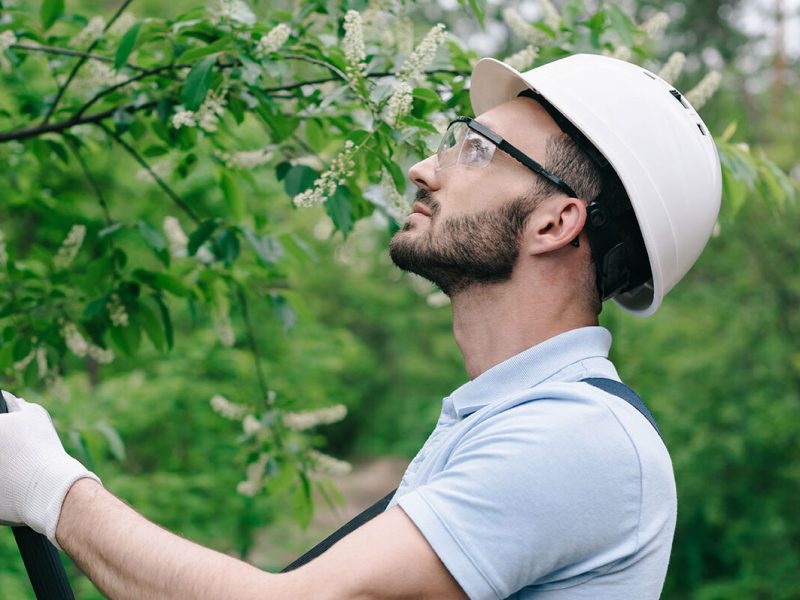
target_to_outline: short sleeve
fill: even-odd
[[[398,498],[399,503],[470,598],[506,598],[523,587],[600,573],[636,550],[642,498],[642,475],[636,449],[613,414],[602,405],[565,400],[538,400],[498,413],[470,428],[452,449],[444,469],[421,486]]]

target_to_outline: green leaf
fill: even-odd
[[[326,211],[331,218],[337,230],[341,231],[346,236],[351,231],[354,224],[354,220],[352,212],[352,197],[349,189],[345,186],[339,186],[336,191],[325,203],[325,207]]]
[[[312,187],[318,176],[318,172],[311,168],[305,165],[293,165],[286,173],[284,180],[284,187],[288,195],[293,196],[303,192]]]
[[[153,297],[159,307],[162,320],[164,326],[164,330],[167,347],[168,349],[172,349],[174,342],[174,331],[169,310],[162,297],[154,294]]]
[[[211,85],[213,73],[213,68],[216,62],[216,54],[205,58],[199,63],[195,65],[187,77],[182,89],[181,95],[181,99],[186,109],[193,111],[198,109],[203,102]]]
[[[611,27],[618,33],[624,44],[629,48],[633,47],[634,41],[632,33],[635,27],[629,16],[624,13],[619,7],[610,3],[607,7],[607,15],[610,21]]]
[[[169,265],[169,254],[167,251],[167,243],[160,231],[144,221],[140,221],[136,226],[142,238],[153,251],[160,260],[167,266]]]
[[[64,12],[64,0],[43,0],[40,10],[40,17],[44,30],[49,29],[53,24]]]
[[[155,348],[163,353],[167,348],[167,343],[165,333],[158,315],[151,305],[152,299],[146,298],[139,303],[139,310],[136,319]]]
[[[108,330],[110,335],[111,340],[117,349],[130,356],[136,353],[140,346],[141,342],[141,332],[136,322],[130,321],[126,327],[112,327]]]
[[[229,266],[238,258],[240,250],[240,244],[234,228],[226,228],[219,238],[218,245],[222,259],[227,266]]]
[[[177,63],[184,63],[191,62],[205,56],[218,53],[228,48],[231,44],[232,39],[230,36],[226,36],[214,42],[213,43],[190,49],[180,55],[176,60]]]
[[[188,254],[193,257],[202,244],[206,242],[211,236],[220,223],[220,219],[209,219],[200,224],[196,230],[190,235],[187,247]]]
[[[114,68],[118,70],[125,65],[136,44],[137,38],[143,22],[141,20],[130,27],[121,40],[116,53],[114,61]]]
[[[220,185],[227,207],[229,213],[233,220],[237,222],[243,220],[246,214],[246,208],[245,203],[234,178],[227,172],[221,169],[220,174]]]
[[[311,486],[308,478],[304,473],[299,473],[300,480],[300,484],[295,490],[293,501],[293,517],[304,530],[309,524],[313,515],[313,503],[311,495]]]
[[[177,296],[182,297],[190,296],[192,291],[180,280],[166,273],[150,271],[143,269],[137,269],[131,275],[140,282],[149,286],[157,290],[165,290]]]
[[[126,455],[124,443],[118,432],[109,424],[104,421],[96,423],[95,427],[105,438],[108,442],[110,451],[114,458],[120,462],[125,460]]]
[[[19,361],[26,357],[30,353],[32,346],[31,339],[27,336],[23,336],[18,339],[14,345],[13,350],[12,356],[14,361]]]

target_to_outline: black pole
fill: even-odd
[[[37,600],[75,600],[71,589],[57,550],[44,535],[40,534],[25,526],[11,527]],[[8,408],[3,394],[0,392],[0,413],[8,412]]]

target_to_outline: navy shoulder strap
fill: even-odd
[[[630,388],[626,385],[618,381],[607,378],[587,378],[580,381],[587,383],[608,393],[616,396],[626,401],[640,412],[646,418],[656,431],[659,436],[663,438],[654,418],[644,401]]]
[[[304,565],[320,555],[342,538],[381,513],[385,510],[395,493],[396,489],[365,510],[286,567],[280,572],[288,572]],[[661,434],[652,415],[646,405],[632,389],[618,381],[606,378],[588,378],[581,381],[625,400],[640,412],[650,423],[661,437]]]

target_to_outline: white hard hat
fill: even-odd
[[[718,215],[721,196],[721,171],[716,147],[707,128],[697,113],[673,86],[644,68],[606,56],[577,54],[522,73],[494,59],[482,59],[473,70],[470,93],[474,113],[480,114],[529,90],[533,90],[591,142],[613,168],[627,193],[647,251],[652,279],[613,297],[627,311],[646,317],[657,310],[665,296],[693,265],[709,239]]]

